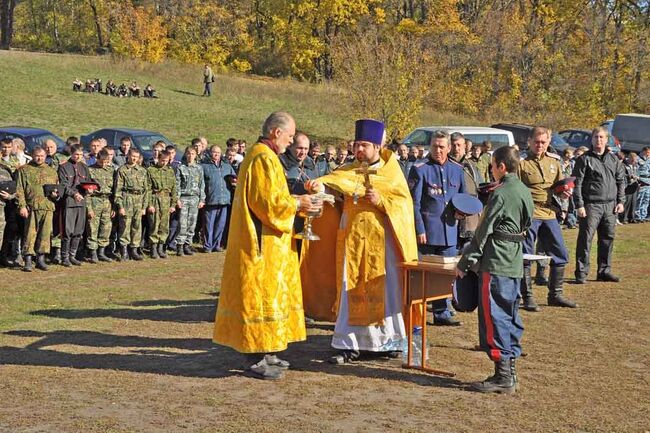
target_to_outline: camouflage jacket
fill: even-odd
[[[143,209],[146,207],[149,201],[149,186],[147,173],[146,169],[136,164],[132,165],[125,164],[118,169],[116,177],[115,192],[115,204],[117,209],[124,208],[124,198],[125,194],[140,194],[144,196]]]
[[[176,173],[176,186],[179,196],[194,196],[199,197],[199,202],[205,202],[205,187],[203,169],[200,164],[195,163],[191,165],[185,164],[180,165]]]
[[[0,166],[0,182],[10,182],[14,179],[9,169],[1,165]],[[4,199],[0,199],[0,209],[5,207],[7,201],[13,201],[13,196],[6,201]],[[0,210],[0,212],[5,212],[2,210]],[[4,218],[4,215],[0,216]]]
[[[149,206],[155,206],[153,198],[160,195],[165,196],[169,195],[170,202],[170,207],[175,207],[178,199],[176,184],[176,178],[173,169],[168,166],[161,167],[155,166],[151,166],[147,168],[150,193],[149,198]]]
[[[31,162],[17,170],[17,192],[16,192],[19,208],[24,208],[28,207],[33,210],[47,210],[54,211],[55,207],[54,200],[45,196],[44,190],[43,186],[47,184],[58,184],[58,176],[55,170],[44,163],[39,166]]]
[[[55,153],[54,155],[46,157],[46,162],[48,165],[56,170],[58,170],[59,166],[63,163],[67,161],[69,157],[63,154],[59,153]]]
[[[93,211],[93,199],[96,198],[110,199],[112,196],[115,183],[115,171],[112,165],[110,164],[103,168],[96,164],[89,168],[90,178],[98,183],[100,187],[99,190],[94,192],[87,204],[88,211]]]
[[[0,157],[0,166],[2,166],[9,170],[12,175],[15,174],[16,171],[20,165],[20,161],[14,155],[10,155],[6,161],[4,158]]]

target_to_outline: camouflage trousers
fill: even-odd
[[[180,199],[182,203],[182,208],[180,209],[179,222],[179,232],[176,239],[177,245],[191,244],[194,236],[199,209],[198,210],[199,200],[199,196],[182,196]]]
[[[142,211],[145,207],[144,198],[143,194],[126,194],[124,200],[123,205],[126,215],[119,217],[119,228],[118,235],[121,246],[140,247],[142,232],[141,228],[142,224]]]
[[[53,217],[53,211],[45,210],[35,210],[30,208],[25,227],[23,250],[23,255],[48,254],[50,251]]]
[[[109,245],[109,240],[112,228],[111,219],[112,206],[109,197],[90,197],[91,206],[94,212],[94,217],[88,221],[87,240],[87,248],[90,250],[95,250],[99,247],[103,248]]]
[[[152,244],[161,244],[165,242],[169,233],[170,211],[169,213],[170,205],[170,194],[156,194],[152,196],[152,202],[155,212],[151,214],[148,214],[149,228],[150,226],[149,242]]]

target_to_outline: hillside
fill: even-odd
[[[138,62],[119,62],[107,57],[0,51],[0,91],[4,103],[0,104],[0,125],[38,126],[48,129],[64,138],[70,135],[81,135],[103,127],[116,126],[151,129],[161,132],[180,145],[185,145],[195,136],[204,135],[213,143],[222,143],[229,137],[245,138],[249,142],[257,138],[259,129],[266,115],[275,110],[286,110],[295,115],[299,129],[321,139],[337,138],[344,139],[353,132],[353,118],[346,106],[345,99],[333,86],[301,83],[285,80],[233,75],[218,75],[211,98],[202,98],[202,67],[168,63],[156,65]],[[97,94],[78,93],[71,91],[72,81],[77,77],[82,80],[100,77],[105,84],[110,78],[117,83],[137,81],[142,87],[150,82],[157,90],[160,99],[115,98]],[[453,116],[425,113],[422,123],[464,122]]]

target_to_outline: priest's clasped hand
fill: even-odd
[[[307,194],[305,195],[296,196],[298,204],[298,212],[307,214],[312,213],[318,213],[322,211],[323,205],[323,201],[315,198]]]
[[[380,203],[381,199],[381,197],[378,191],[371,187],[370,187],[366,189],[366,193],[364,197],[366,199],[372,204],[376,206]]]

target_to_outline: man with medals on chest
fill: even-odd
[[[458,193],[465,193],[465,177],[462,165],[448,158],[450,150],[449,136],[446,131],[438,130],[433,133],[431,143],[429,156],[426,160],[416,163],[410,171],[408,183],[413,199],[416,232],[419,252],[426,255],[456,256],[458,252],[458,222],[455,217],[453,206],[449,206],[452,197]],[[453,318],[448,300],[433,301],[434,317],[434,324],[441,326],[458,326],[462,323]]]
[[[384,137],[384,123],[375,120],[363,119],[356,122],[354,152],[356,161],[340,167],[330,174],[307,183],[307,190],[322,191],[324,186],[342,201],[342,212],[336,237],[336,282],[337,294],[334,306],[337,316],[332,345],[340,353],[329,360],[333,363],[342,364],[361,358],[362,352],[394,357],[406,336],[402,312],[403,304],[398,263],[418,259],[412,212],[412,201],[397,158],[391,151],[382,148]]]

